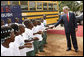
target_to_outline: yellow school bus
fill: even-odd
[[[58,1],[1,1],[1,5],[20,5],[20,6],[22,10],[22,19],[23,21],[25,17],[29,19],[39,19],[43,18],[44,13],[46,16],[47,24],[51,24],[56,23],[59,18],[59,14],[58,16],[59,10]]]

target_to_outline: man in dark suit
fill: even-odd
[[[75,50],[75,52],[78,52],[78,48],[76,36],[76,32],[78,29],[77,23],[76,20],[75,14],[71,12],[69,12],[69,10],[68,6],[64,6],[63,9],[63,10],[65,14],[61,16],[59,20],[52,28],[58,26],[63,20],[65,31],[67,42],[67,51],[70,51],[71,49],[71,39],[73,39],[72,40],[73,46]],[[72,38],[70,39],[70,36],[71,34],[71,37]]]

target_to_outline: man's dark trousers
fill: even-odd
[[[77,44],[76,33],[74,32],[70,32],[72,33],[66,33],[67,45],[68,49],[71,49],[71,41],[72,39],[73,46],[76,51],[78,48]],[[71,39],[70,37],[71,34]]]

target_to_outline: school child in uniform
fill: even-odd
[[[25,48],[29,48],[31,46],[25,46],[24,39],[22,35],[23,32],[24,34],[25,29],[24,31],[24,27],[21,23],[19,26],[16,24],[12,24],[11,27],[16,30],[17,27],[19,29],[15,32],[17,35],[15,38],[14,44],[16,44],[15,48],[16,46],[15,52],[17,48],[18,53],[17,51],[16,54],[13,50],[14,54],[14,56],[26,56]]]
[[[24,41],[25,39],[23,36],[23,32],[24,34],[25,30],[24,26],[20,24],[19,26],[20,32],[20,34],[22,38],[21,38],[24,43],[25,44],[22,43],[21,45],[25,46],[21,48],[25,48],[19,52],[22,54],[25,54],[26,57],[26,48],[31,48],[32,47],[32,43],[31,46],[29,43],[29,46],[27,42],[26,44],[27,44],[26,46]]]
[[[13,52],[13,56],[20,56],[20,52],[18,46],[19,46],[17,42],[15,40],[11,45],[11,49],[13,49],[12,54]],[[16,38],[19,34],[19,28],[17,24],[12,23],[10,26],[10,27],[14,29],[15,38],[16,40]]]
[[[46,43],[47,45],[47,40],[46,42],[47,38],[47,32],[46,31],[48,30],[45,30],[49,27],[46,27],[44,20],[45,19],[41,19],[41,25],[43,30],[43,34],[42,34],[44,46],[44,48]]]
[[[43,22],[46,27],[46,15],[44,13],[43,18]]]
[[[44,48],[46,43],[47,45],[47,30],[45,29],[42,36],[43,36],[44,44]],[[44,14],[43,16],[42,23],[46,29],[47,26],[48,27],[49,27],[46,22],[46,15]]]
[[[7,24],[5,24],[5,26],[9,26],[11,23],[12,22],[10,18],[7,19]]]
[[[39,39],[39,36],[35,34],[38,34],[37,23],[37,21],[36,20],[32,20],[32,22],[34,26],[32,30],[33,30],[33,33],[34,37],[38,37]],[[39,53],[38,52],[39,42],[38,40],[40,39],[34,41],[34,46],[35,54]]]
[[[43,33],[41,27],[42,29],[40,21],[37,21],[37,26],[38,34],[37,34],[39,37],[39,50],[40,52],[44,52],[43,47],[43,40],[42,35]]]
[[[10,43],[13,42],[14,42],[15,36],[14,34],[14,30],[12,28],[7,26],[3,26],[2,28],[1,26],[1,56],[13,56],[12,52],[11,54],[12,49],[10,47]]]
[[[25,42],[29,42],[32,43],[32,48],[27,49],[27,54],[26,52],[27,56],[35,56],[34,46],[33,42],[35,42],[33,41],[39,39],[37,37],[33,37],[33,30],[32,32],[33,25],[31,21],[29,20],[24,20],[24,24],[26,28],[25,29],[25,33],[23,34],[24,38],[26,38]]]

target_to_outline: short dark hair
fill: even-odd
[[[12,23],[10,26],[10,27],[14,29],[14,32],[17,32],[19,29],[17,24]]]
[[[10,26],[1,26],[1,42],[5,41],[5,38],[10,37],[10,36],[12,29]]]
[[[32,19],[31,21],[32,23],[36,22],[36,20]]]
[[[37,20],[38,25],[41,25],[41,21],[39,20]]]
[[[24,24],[26,27],[27,24],[31,23],[31,21],[27,19],[24,20]]]

